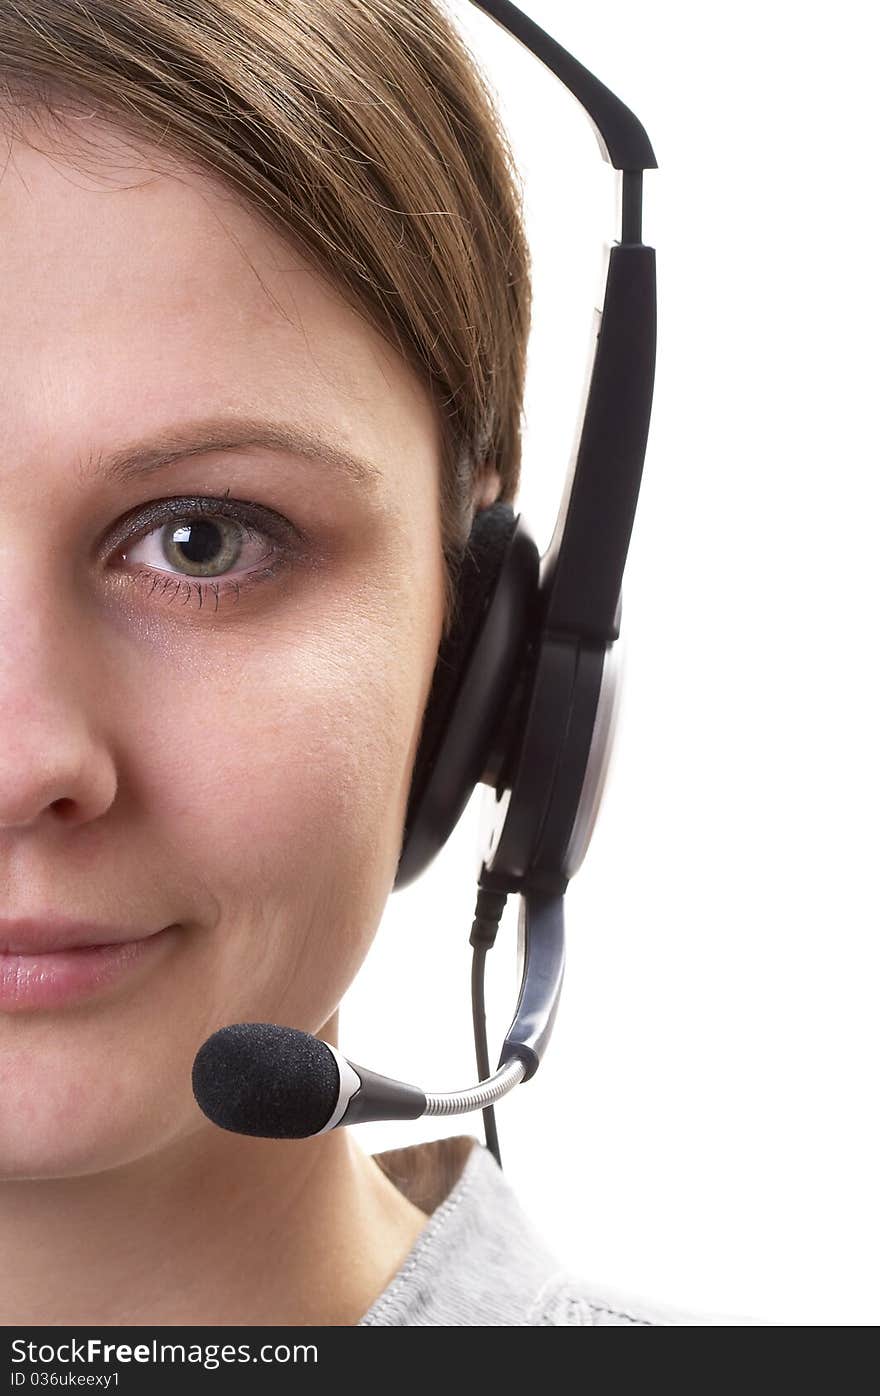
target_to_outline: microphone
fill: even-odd
[[[298,1139],[323,1134],[336,1127],[378,1120],[410,1120],[426,1115],[462,1113],[466,1110],[483,1108],[518,1083],[527,1072],[524,1060],[514,1057],[498,1072],[474,1090],[430,1096],[418,1088],[371,1071],[347,1059],[333,1046],[301,1030],[271,1023],[247,1022],[222,1027],[204,1042],[195,1057],[192,1072],[192,1091],[201,1110],[212,1122],[229,1131],[258,1137]]]
[[[380,1120],[404,1120],[490,1109],[496,1100],[536,1072],[551,1033],[560,996],[564,963],[563,895],[528,889],[522,896],[520,912],[523,958],[522,979],[516,1013],[504,1041],[496,1071],[488,1076],[488,1059],[479,1085],[462,1091],[435,1094],[371,1071],[347,1059],[337,1048],[297,1028],[264,1022],[243,1022],[220,1027],[200,1046],[192,1065],[192,1091],[201,1110],[213,1123],[232,1132],[264,1138],[307,1138],[342,1126]],[[491,943],[501,906],[487,920],[479,913],[472,929],[472,945]]]
[[[194,1060],[192,1072],[193,1093],[202,1111],[218,1126],[237,1133],[269,1138],[303,1138],[323,1133],[340,1125],[379,1119],[414,1119],[426,1112],[426,1095],[414,1087],[377,1074],[348,1061],[334,1046],[298,1029],[270,1023],[248,1022],[224,1026],[203,1043]]]

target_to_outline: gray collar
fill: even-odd
[[[542,1241],[488,1148],[471,1136],[454,1136],[372,1156],[394,1184],[429,1214],[429,1219],[394,1278],[359,1321],[359,1325],[530,1325],[548,1287],[565,1273]]]

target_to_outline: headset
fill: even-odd
[[[647,447],[656,360],[656,252],[641,242],[643,170],[658,167],[644,127],[620,99],[509,0],[471,0],[555,74],[588,112],[604,159],[620,172],[617,203],[619,237],[607,251],[606,281],[578,446],[573,452],[551,541],[542,555],[521,514],[500,502],[477,512],[461,562],[454,619],[440,647],[420,730],[393,892],[413,883],[443,848],[478,784],[485,785],[477,899],[471,932],[473,1021],[480,1086],[466,1091],[432,1094],[350,1063],[335,1047],[293,1027],[251,1023],[223,1027],[202,1045],[193,1063],[193,1092],[202,1111],[220,1127],[263,1137],[299,1138],[370,1120],[456,1114],[482,1108],[487,1144],[501,1168],[493,1102],[537,1071],[555,1022],[564,971],[564,893],[584,860],[597,816],[615,729],[621,678],[615,644],[621,631],[621,590]],[[494,1072],[490,1072],[484,1012],[484,966],[510,892],[519,894],[520,996]]]

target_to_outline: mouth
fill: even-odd
[[[28,934],[28,945],[20,939],[4,936],[0,926],[0,1014],[59,1007],[64,1004],[97,994],[144,967],[179,938],[180,924],[175,923],[156,932],[133,939],[62,945],[51,944],[52,932],[39,937]],[[34,948],[34,939],[40,939],[42,948]]]

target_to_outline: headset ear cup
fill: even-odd
[[[527,612],[526,600],[537,587],[537,550],[520,518],[508,503],[497,503],[476,513],[462,561],[456,587],[456,604],[449,632],[440,645],[414,763],[395,887],[404,885],[420,873],[448,836],[484,767],[473,773],[473,760],[461,760],[470,736],[486,725],[482,701],[496,708],[498,689],[518,650]],[[494,600],[498,608],[492,645],[480,644]],[[454,713],[461,695],[477,689],[466,712]],[[503,575],[505,596],[496,596]]]
[[[431,687],[423,718],[420,740],[414,764],[408,812],[421,791],[429,768],[435,755],[465,667],[472,652],[475,640],[499,575],[504,555],[516,522],[516,516],[510,504],[495,504],[476,513],[464,554],[456,588],[456,605],[449,632],[440,645]]]

